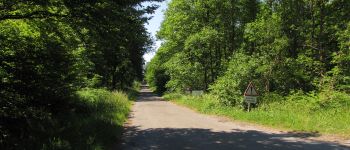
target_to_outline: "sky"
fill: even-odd
[[[156,4],[161,6],[156,10],[154,14],[146,15],[149,16],[153,16],[153,17],[149,22],[148,24],[145,24],[145,26],[148,32],[150,32],[150,33],[154,40],[156,40],[156,38],[155,36],[160,27],[161,24],[164,19],[164,13],[167,7],[169,0],[165,0],[164,2],[160,3],[152,3],[146,2],[142,5],[148,6],[146,5]],[[154,57],[156,50],[160,47],[161,43],[161,41],[155,41],[154,48],[155,51],[145,54],[144,57],[145,61],[148,62]]]

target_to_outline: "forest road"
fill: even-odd
[[[180,150],[184,149],[195,150],[234,150],[238,149],[247,150],[277,150],[281,149],[286,150],[298,149],[313,150],[350,150],[350,141],[339,142],[330,140],[320,140],[318,133],[296,133],[271,129],[252,124],[235,121],[231,121],[227,119],[218,117],[200,114],[194,111],[184,107],[176,105],[170,102],[166,101],[152,93],[147,87],[143,87],[139,98],[135,103],[131,112],[129,121],[125,128],[122,142],[114,149],[135,150]]]

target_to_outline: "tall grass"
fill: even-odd
[[[67,150],[70,149],[93,150],[108,149],[109,147],[117,142],[121,135],[122,130],[122,126],[130,110],[131,103],[128,99],[128,95],[122,92],[112,92],[102,89],[84,89],[77,92],[77,97],[74,106],[70,112],[62,112],[62,115],[58,116],[58,120],[62,120],[55,123],[57,130],[56,136],[50,139],[49,144],[43,146],[46,150],[59,149],[63,149]]]
[[[242,108],[222,105],[216,97],[212,95],[204,95],[199,97],[177,94],[168,94],[163,97],[166,99],[171,100],[179,104],[187,106],[203,113],[226,116],[232,119],[241,120],[279,128],[293,130],[311,132],[317,132],[329,134],[336,134],[345,137],[350,137],[350,96],[344,93],[336,92],[330,94],[322,92],[318,94],[310,93],[308,94],[297,92],[285,97],[280,96],[277,94],[270,94],[260,98],[260,103],[258,107],[249,112],[245,112]]]
[[[79,98],[80,96],[80,101],[86,105],[87,111],[91,112],[92,117],[107,121],[118,125],[122,125],[123,121],[125,121],[126,118],[130,108],[130,102],[128,98],[127,94],[118,91],[112,92],[106,91],[108,90],[98,89],[87,89],[78,92]]]
[[[141,82],[137,81],[134,81],[132,87],[127,88],[128,99],[129,98],[131,100],[136,100],[141,89]]]

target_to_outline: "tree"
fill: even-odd
[[[136,80],[142,79],[143,54],[149,50],[151,43],[149,35],[143,25],[148,19],[143,14],[153,12],[156,6],[144,7],[138,7],[143,1],[163,1],[161,0],[120,0],[116,1],[110,0],[83,0],[79,1],[65,0],[36,0],[32,1],[18,0],[0,0],[0,7],[0,101],[0,129],[1,133],[0,138],[1,147],[8,149],[54,149],[60,141],[62,145],[75,143],[72,141],[65,141],[64,132],[68,132],[64,125],[68,117],[78,111],[84,112],[85,107],[77,103],[76,90],[95,87],[125,90]]]
[[[334,91],[349,92],[349,81],[348,36],[348,30],[350,3],[344,0],[286,0],[282,1],[276,0],[259,1],[255,0],[218,0],[196,1],[173,0],[169,5],[165,18],[158,36],[165,43],[161,48],[161,55],[166,57],[158,65],[163,66],[164,72],[169,75],[168,88],[180,91],[188,87],[195,88],[201,87],[219,96],[220,100],[227,105],[238,105],[244,86],[253,80],[258,89],[264,94],[275,92],[281,95],[287,95],[293,91],[300,90],[304,92],[316,92],[325,91],[329,86]]]

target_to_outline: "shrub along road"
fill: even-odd
[[[213,116],[203,115],[188,109],[163,100],[155,95],[146,87],[141,90],[141,94],[133,107],[133,111],[130,115],[130,119],[125,131],[121,145],[121,149],[164,149],[168,150],[173,149],[216,149],[214,150],[223,149],[294,149],[323,150],[337,149],[341,150],[350,149],[350,141],[334,141],[323,137],[316,133],[298,133],[271,129],[251,124],[233,121]]]

